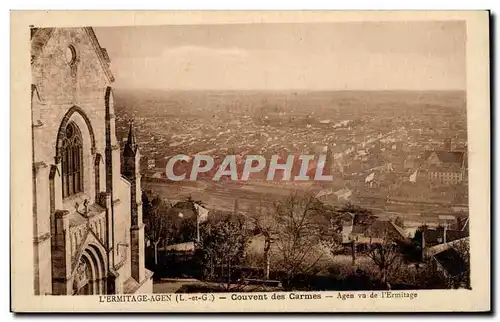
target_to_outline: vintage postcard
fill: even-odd
[[[115,11],[20,11],[11,13],[11,137],[11,249],[12,311],[23,312],[466,312],[491,310],[490,279],[490,185],[489,12],[485,11],[337,11],[193,12]]]

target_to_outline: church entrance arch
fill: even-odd
[[[92,244],[89,244],[82,253],[74,271],[73,290],[73,295],[93,295],[104,294],[106,293],[105,288],[106,266],[101,250],[96,246]]]

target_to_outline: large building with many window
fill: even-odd
[[[457,151],[426,151],[424,158],[424,163],[422,167],[430,181],[441,184],[459,184],[467,180],[467,157],[465,152]]]
[[[145,268],[144,253],[144,227],[142,219],[141,186],[139,171],[139,156],[132,124],[123,156],[115,134],[115,121],[112,85],[114,79],[110,69],[110,58],[100,45],[92,28],[33,28],[31,33],[32,101],[32,119],[33,197],[34,293],[40,295],[63,295],[133,293],[152,293],[152,273]],[[122,172],[120,165],[122,158],[125,164]]]

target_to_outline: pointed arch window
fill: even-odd
[[[73,121],[66,126],[65,135],[62,145],[62,178],[63,198],[70,196],[83,191],[83,156],[82,135],[77,125]]]

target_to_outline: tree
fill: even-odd
[[[375,244],[370,247],[367,253],[367,256],[372,259],[372,260],[379,270],[381,282],[386,285],[390,288],[388,281],[390,275],[393,271],[400,263],[400,255],[396,244],[386,238],[382,243]]]
[[[177,202],[173,207],[181,209],[189,209],[196,213],[197,211],[195,204],[199,204],[197,205],[202,206],[204,205],[202,201],[200,200],[195,200],[190,194],[185,200]]]
[[[286,275],[286,283],[288,283],[295,277],[300,274],[308,274],[317,268],[318,263],[324,254],[320,246],[322,235],[325,231],[326,226],[324,214],[325,208],[321,202],[309,194],[303,195],[297,193],[293,193],[284,200],[274,205],[272,214],[276,223],[275,230],[275,242],[277,253],[277,262],[278,266]]]
[[[197,244],[197,255],[200,265],[204,270],[204,276],[208,279],[218,279],[226,292],[242,286],[240,284],[233,288],[232,278],[235,271],[243,263],[245,252],[249,239],[249,235],[244,226],[243,217],[228,215],[219,220],[207,222],[200,235],[200,239]]]
[[[174,223],[170,220],[167,213],[170,205],[167,201],[162,199],[158,196],[154,196],[152,200],[146,197],[147,202],[143,203],[143,209],[145,225],[145,234],[154,247],[154,262],[156,266],[158,263],[158,245],[161,243],[166,243],[173,234],[173,227]]]
[[[336,256],[340,252],[344,249],[343,241],[342,236],[342,214],[336,212],[324,206],[323,214],[327,221],[325,228],[322,232],[321,241],[322,245],[328,249],[332,257]]]
[[[339,254],[344,248],[342,241],[342,231],[343,223],[342,223],[344,212],[335,211],[332,207],[322,204],[320,210],[321,215],[324,219],[323,225],[320,230],[321,234],[320,238],[322,246],[328,249],[332,258]]]
[[[199,224],[198,220],[199,212],[196,205],[200,206],[204,206],[204,203],[200,200],[195,200],[190,194],[185,200],[177,202],[173,207],[180,209],[185,209],[190,211],[196,216],[183,218],[179,225],[179,231],[178,242],[184,242],[191,241],[198,238],[198,234]]]
[[[178,242],[182,243],[185,242],[189,242],[195,240],[197,236],[197,215],[196,217],[184,218],[180,221],[180,224],[177,239],[178,237]]]
[[[423,267],[418,269],[415,277],[416,283],[416,289],[444,289],[448,288],[448,283],[442,274],[435,269],[434,265],[424,265]]]
[[[269,280],[270,274],[270,256],[271,246],[275,239],[276,232],[277,226],[275,221],[271,214],[267,213],[263,208],[261,204],[257,209],[251,209],[250,219],[253,223],[255,229],[254,234],[262,234],[264,237],[264,261],[265,269],[264,278]]]
[[[371,210],[349,203],[348,203],[338,210],[337,211],[338,214],[342,215],[348,213],[353,214],[354,216],[353,224],[356,225],[368,225],[372,223],[376,218]]]
[[[470,247],[468,238],[467,239],[459,240],[454,243],[452,247],[456,250],[459,255],[460,259],[455,265],[458,265],[458,270],[460,273],[452,277],[450,281],[451,286],[455,288],[461,288],[461,287],[471,289],[470,282]]]

